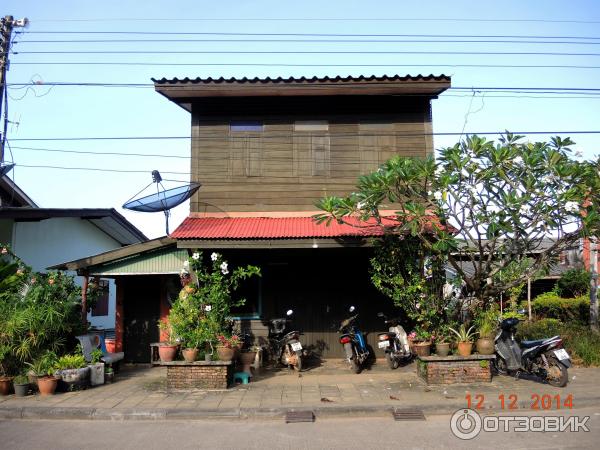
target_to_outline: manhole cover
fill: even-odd
[[[396,421],[417,420],[426,420],[422,410],[414,409],[403,409],[395,408],[393,411],[393,416]]]
[[[315,416],[313,411],[287,411],[285,418],[286,423],[310,422],[315,422]]]

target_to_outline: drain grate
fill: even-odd
[[[406,409],[394,408],[393,412],[393,416],[396,421],[422,420],[426,420],[424,414],[422,410],[414,409]]]
[[[286,423],[312,422],[316,421],[315,420],[315,416],[313,411],[307,410],[309,411],[287,411],[285,418]]]

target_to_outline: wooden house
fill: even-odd
[[[202,183],[202,188],[192,197],[190,215],[172,234],[180,248],[220,251],[234,264],[258,264],[263,272],[261,279],[244,291],[249,303],[239,312],[257,339],[265,334],[266,319],[282,315],[289,308],[295,310],[293,326],[303,331],[305,344],[326,357],[342,357],[336,330],[350,305],[356,306],[361,316],[361,325],[368,331],[382,330],[385,326],[376,316],[377,311],[392,309],[391,302],[376,292],[369,280],[369,238],[382,232],[376,228],[334,224],[330,227],[316,224],[310,217],[318,212],[314,202],[326,195],[346,195],[353,190],[360,175],[370,172],[394,155],[421,157],[433,154],[431,101],[450,86],[450,78],[445,76],[386,76],[378,77],[259,79],[155,79],[155,90],[191,113],[191,180]],[[371,332],[372,345],[376,336]]]
[[[375,331],[385,330],[385,324],[376,315],[377,311],[393,312],[391,301],[378,293],[369,280],[370,239],[383,233],[380,228],[359,223],[319,225],[311,218],[318,211],[314,204],[324,195],[346,195],[354,189],[359,176],[377,169],[380,164],[397,154],[422,158],[433,153],[431,101],[451,85],[449,76],[388,76],[367,78],[213,79],[154,80],[156,91],[191,113],[191,180],[203,185],[192,198],[190,216],[168,237],[65,264],[61,267],[93,275],[117,279],[117,349],[123,349],[127,361],[148,362],[148,345],[158,339],[157,320],[168,313],[169,303],[177,294],[183,251],[203,250],[205,259],[214,251],[222,253],[231,266],[250,264],[261,266],[262,276],[246,284],[239,293],[247,299],[247,304],[235,311],[244,331],[250,331],[257,343],[266,338],[268,319],[283,316],[288,309],[294,309],[292,327],[303,332],[302,343],[318,355],[328,358],[342,358],[337,329],[352,304],[360,313],[360,324],[375,350]]]

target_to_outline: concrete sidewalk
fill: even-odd
[[[249,385],[239,385],[225,391],[194,390],[190,391],[167,391],[165,367],[143,368],[125,368],[119,375],[115,383],[77,392],[61,393],[49,397],[33,396],[18,399],[13,395],[0,398],[0,418],[51,419],[100,419],[111,420],[241,418],[282,418],[288,411],[311,410],[317,417],[359,415],[389,415],[394,408],[416,408],[427,414],[447,414],[467,406],[467,394],[471,395],[473,405],[483,399],[481,407],[490,412],[508,411],[510,402],[516,397],[515,406],[522,410],[530,411],[537,406],[541,409],[544,405],[534,400],[548,394],[553,402],[549,409],[556,409],[559,396],[561,409],[569,409],[565,404],[571,394],[573,409],[600,405],[600,368],[577,368],[569,370],[570,382],[566,388],[553,388],[534,379],[519,379],[503,376],[495,377],[492,382],[473,385],[427,386],[417,378],[415,363],[391,372],[383,361],[360,374],[352,374],[343,361],[334,360],[301,373],[270,369],[264,370]],[[505,397],[504,409],[500,395]]]

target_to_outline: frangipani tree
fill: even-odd
[[[600,219],[598,207],[600,191],[599,162],[580,162],[571,157],[572,140],[555,137],[549,142],[526,143],[519,137],[508,133],[496,143],[474,135],[453,146],[441,150],[437,159],[394,157],[373,173],[360,177],[356,192],[344,198],[328,197],[321,199],[318,205],[326,213],[315,216],[318,222],[341,221],[350,216],[378,222],[389,233],[416,236],[427,251],[446,257],[448,262],[465,282],[472,294],[484,304],[500,293],[520,284],[549,265],[564,250],[576,244],[579,238],[598,234]],[[524,263],[520,276],[508,278],[496,276],[516,261]],[[382,217],[391,211],[398,224],[392,227],[385,226]]]

